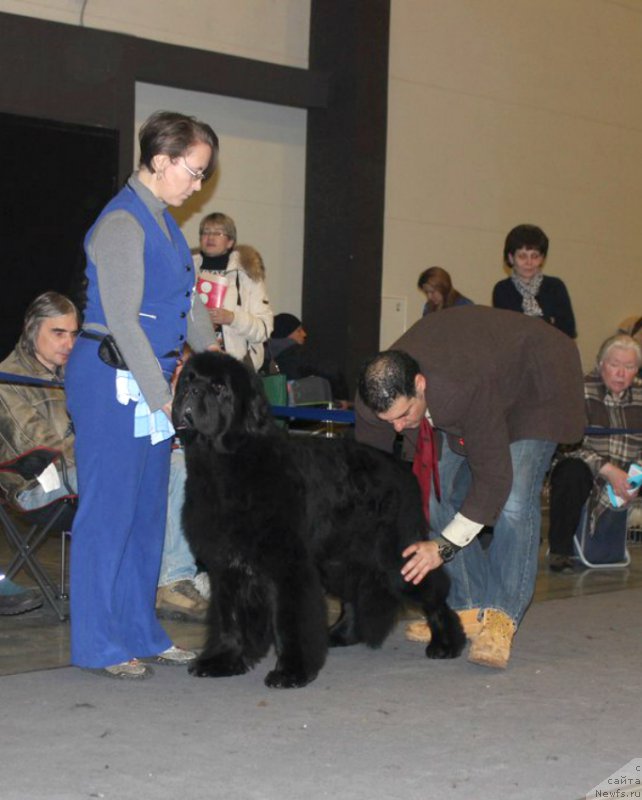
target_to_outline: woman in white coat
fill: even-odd
[[[199,226],[200,252],[193,257],[198,278],[212,279],[217,275],[225,276],[227,287],[222,307],[207,309],[217,332],[221,346],[226,352],[257,370],[262,366],[264,355],[263,343],[269,338],[273,328],[273,312],[267,293],[265,281],[265,269],[261,256],[254,248],[247,245],[236,245],[237,235],[234,220],[225,214],[217,212],[205,216]]]

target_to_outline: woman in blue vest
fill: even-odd
[[[217,134],[206,124],[174,112],[155,112],[140,129],[140,167],[104,209],[86,236],[86,298],[83,327],[66,370],[67,403],[74,423],[80,500],[72,531],[71,582],[71,663],[117,678],[145,679],[154,671],[138,658],[152,658],[163,663],[184,663],[192,654],[175,648],[155,616],[155,594],[164,537],[171,440],[171,377],[186,341],[196,352],[214,345],[214,332],[202,302],[194,302],[195,277],[189,248],[166,206],[179,207],[215,169],[218,150]]]

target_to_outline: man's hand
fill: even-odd
[[[402,557],[409,559],[403,567],[401,573],[405,580],[416,585],[420,583],[430,571],[437,568],[443,564],[443,561],[439,555],[437,542],[431,541],[419,541],[407,547],[402,553]]]

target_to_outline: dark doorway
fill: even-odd
[[[82,246],[84,235],[104,205],[117,190],[118,160],[118,131],[4,114],[0,114],[0,173],[2,177],[2,194],[0,220],[3,284],[0,293],[0,360],[13,349],[19,336],[26,307],[39,294],[48,290],[55,290],[75,297],[84,260]]]

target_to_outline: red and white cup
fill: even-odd
[[[205,278],[199,277],[197,280],[196,289],[201,301],[205,304],[207,308],[221,308],[223,304],[227,289],[227,279],[222,275],[215,275],[211,278]]]

